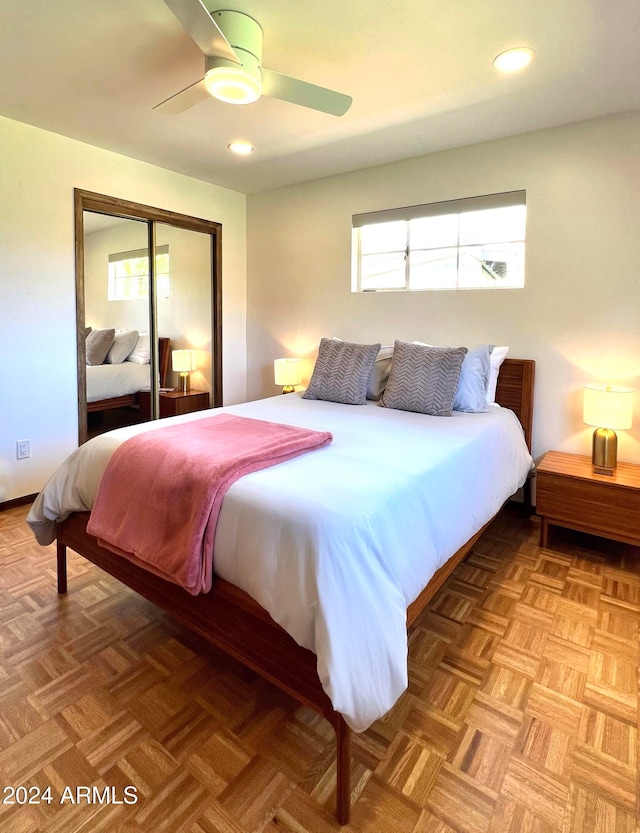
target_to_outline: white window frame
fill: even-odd
[[[146,274],[136,276],[144,281],[146,277],[146,284],[139,284],[138,291],[126,296],[117,290],[120,280],[130,276],[117,276],[116,271],[117,265],[125,261],[143,258],[148,259],[148,248],[108,254],[108,291],[107,296],[109,301],[118,301],[141,300],[148,298],[148,286],[149,280],[148,265]],[[167,256],[167,271],[156,268],[157,298],[168,298],[170,291],[170,271],[169,259]],[[169,244],[156,246],[156,264],[158,256],[169,255]],[[141,285],[145,286],[144,290],[140,290]]]
[[[458,215],[458,231],[461,217],[464,213],[519,206],[526,212],[526,191],[520,190],[493,194],[383,210],[353,215],[352,222],[352,292],[436,291],[503,288],[518,289],[524,287],[525,220],[521,239],[495,242],[494,245],[521,245],[522,277],[516,282],[504,283],[494,276],[492,283],[481,286],[459,286],[460,268],[460,254],[470,246],[461,244],[459,234],[456,245],[445,247],[456,250],[456,285],[447,287],[411,286],[411,254],[420,251],[434,251],[438,249],[411,249],[411,220],[450,215]],[[404,279],[402,283],[400,270],[395,271],[397,286],[367,287],[362,276],[362,228],[399,221],[405,222]],[[474,242],[474,246],[491,246],[492,240]],[[393,254],[382,249],[377,254]],[[399,248],[395,253],[401,253]]]

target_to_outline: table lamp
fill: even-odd
[[[633,403],[633,389],[606,385],[586,385],[584,389],[583,418],[584,423],[597,427],[593,434],[592,455],[593,472],[600,474],[613,475],[617,464],[617,437],[614,429],[629,429],[632,425]]]
[[[190,389],[190,373],[196,369],[195,356],[195,350],[172,350],[172,369],[179,373],[179,391],[186,394]]]
[[[274,376],[276,385],[282,385],[282,394],[294,392],[294,386],[301,383],[301,360],[297,358],[282,358],[274,360]]]

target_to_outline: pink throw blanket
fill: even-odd
[[[125,441],[113,454],[102,477],[87,529],[104,546],[167,580],[177,583],[193,595],[210,590],[212,582],[215,528],[224,495],[229,487],[240,477],[327,445],[333,439],[330,433],[226,414],[221,414],[153,430]]]

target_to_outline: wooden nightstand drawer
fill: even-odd
[[[547,545],[549,525],[558,525],[640,546],[640,466],[621,463],[613,476],[593,474],[590,458],[557,452],[549,452],[543,459],[537,469],[536,492],[536,512],[542,519],[541,542],[543,546]]]

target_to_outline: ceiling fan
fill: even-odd
[[[164,113],[178,114],[211,96],[228,103],[243,104],[254,102],[263,95],[283,100],[335,116],[342,116],[352,104],[352,97],[261,67],[263,31],[258,22],[244,13],[229,10],[209,11],[201,0],[163,0],[204,54],[204,77],[152,108]]]

